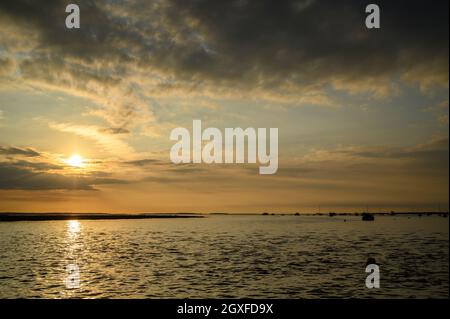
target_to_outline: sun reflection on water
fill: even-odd
[[[65,274],[63,280],[66,289],[60,293],[65,297],[73,297],[75,292],[72,291],[80,288],[80,269],[78,263],[79,256],[79,252],[82,251],[82,245],[80,242],[80,237],[81,225],[78,220],[67,220],[67,239],[66,241],[67,245],[65,257],[64,261],[65,265]]]
[[[69,220],[67,224],[67,230],[69,234],[69,235],[73,236],[78,234],[80,231],[80,222],[77,220]]]

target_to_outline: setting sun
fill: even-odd
[[[77,167],[83,167],[84,165],[84,159],[80,156],[76,154],[73,154],[67,161],[67,162],[70,166]]]
[[[119,299],[141,299],[145,311],[184,317],[287,317],[293,311],[301,315],[307,310],[352,310],[361,298],[361,306],[384,315],[384,308],[367,304],[372,300],[398,305],[402,311],[432,313],[449,299],[450,83],[449,0],[343,0],[97,0],[62,1],[0,0],[0,303],[10,303],[13,311],[29,310],[28,301],[39,306],[35,299],[54,299],[55,303],[85,303],[119,301],[115,309],[128,311]]]

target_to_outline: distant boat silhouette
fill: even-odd
[[[368,213],[363,213],[362,216],[362,220],[365,221],[374,221],[375,219],[375,218],[372,214]]]

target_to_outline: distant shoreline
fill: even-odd
[[[0,222],[27,221],[45,221],[68,220],[107,220],[130,219],[162,219],[185,218],[201,218],[205,216],[198,214],[149,214],[122,214],[100,213],[0,213]]]
[[[305,213],[270,213],[266,212],[262,213],[185,213],[143,213],[139,214],[109,213],[67,213],[63,212],[59,213],[31,213],[9,212],[4,212],[0,214],[0,222],[27,221],[46,221],[69,220],[109,220],[132,219],[170,219],[201,218],[209,216],[295,216],[326,216],[330,217],[347,216],[362,216],[364,213]],[[435,216],[448,217],[449,212],[375,212],[369,214],[376,216]]]
[[[298,212],[296,213],[288,212],[290,213],[275,213],[271,212],[255,213],[210,213],[205,215],[223,215],[230,216],[228,215],[245,216],[298,216],[328,216],[332,217],[337,216],[362,216],[363,214],[367,214],[379,216],[405,216],[409,215],[428,216],[436,216],[449,215],[449,212],[402,212],[372,212],[368,213],[362,212],[343,212],[311,213],[307,212],[303,213]]]

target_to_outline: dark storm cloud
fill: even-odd
[[[120,38],[128,38],[127,42],[131,44],[133,36],[127,33],[126,29],[122,28],[119,21],[113,19],[103,10],[96,5],[96,1],[84,0],[76,2],[81,6],[83,26],[83,31],[72,30],[65,28],[66,6],[72,2],[63,0],[47,0],[43,1],[23,0],[15,1],[1,1],[0,8],[7,17],[12,19],[7,22],[17,24],[30,29],[38,33],[39,39],[41,45],[37,50],[44,50],[48,49],[55,50],[83,58],[87,60],[101,56],[113,56],[109,53],[117,54],[118,50],[110,51],[113,46],[109,41]]]
[[[190,84],[209,83],[219,86],[247,86],[274,90],[287,85],[322,85],[330,83],[339,88],[358,91],[357,86],[369,79],[382,80],[408,73],[408,81],[434,83],[446,87],[448,79],[448,1],[375,1],[381,8],[381,30],[369,30],[364,27],[366,1],[303,0],[287,1],[253,0],[225,1],[198,0],[136,1],[77,1],[81,9],[81,30],[67,30],[64,26],[66,1],[48,1],[2,0],[0,4],[1,14],[10,18],[9,22],[30,28],[39,34],[39,44],[34,53],[38,56],[22,63],[25,69],[40,59],[74,58],[86,65],[96,64],[96,68],[84,71],[77,68],[73,72],[85,73],[92,77],[108,78],[123,77],[127,75],[127,65],[136,65],[145,70],[157,70],[173,77],[172,81],[161,83],[161,88],[176,86],[176,80],[191,80]]]
[[[36,157],[40,156],[40,153],[39,153],[34,150],[29,148],[25,148],[11,147],[0,146],[0,155],[20,155],[28,157]]]
[[[197,29],[204,34],[210,48],[217,53],[208,55],[209,59],[200,59],[200,53],[178,58],[181,69],[223,79],[234,79],[243,78],[266,88],[272,88],[284,83],[317,84],[338,81],[336,84],[346,88],[350,83],[357,86],[369,78],[386,80],[388,76],[410,71],[421,65],[432,65],[432,61],[438,61],[439,69],[433,68],[419,72],[416,77],[435,77],[448,80],[448,1],[437,1],[432,3],[421,1],[377,1],[382,10],[382,28],[378,30],[366,30],[364,23],[365,16],[364,9],[367,1],[223,1],[189,1],[175,0],[172,23],[178,25],[184,21],[181,17],[186,16],[197,21]],[[409,80],[419,82],[421,79],[414,78]]]

